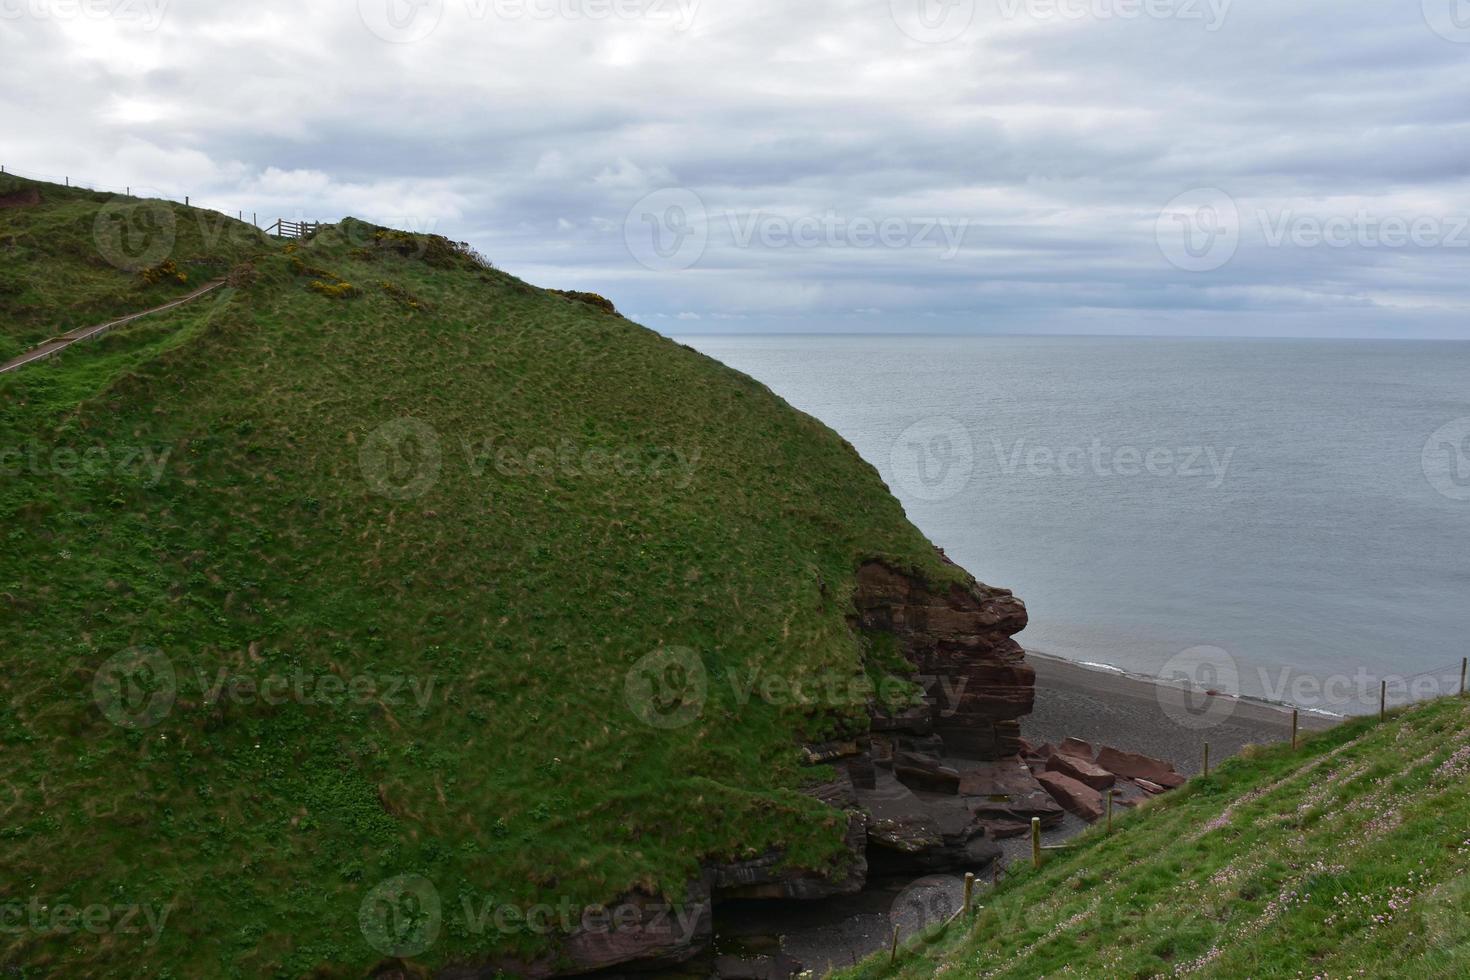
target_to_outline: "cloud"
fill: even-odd
[[[1422,3],[1231,0],[964,0],[943,10],[972,16],[936,24],[906,14],[908,0],[440,0],[389,10],[390,0],[189,5],[153,0],[109,0],[102,17],[60,0],[0,6],[8,168],[143,188],[232,211],[332,220],[348,214],[467,239],[507,270],[549,285],[600,291],[623,307],[695,329],[914,329],[1258,333],[1263,329],[1397,335],[1469,335],[1470,240],[1462,247],[1453,227],[1470,215],[1470,45]],[[1277,233],[1363,215],[1369,226],[1340,246]],[[1182,225],[1159,221],[1170,201],[1203,188],[1219,189],[1226,206],[1181,213]],[[1395,246],[1371,229],[1396,221],[1436,223],[1439,238]],[[688,192],[679,205],[648,210],[649,195],[672,187]],[[1222,221],[1237,247],[1214,264]]]

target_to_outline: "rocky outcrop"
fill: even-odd
[[[924,707],[908,726],[889,716],[874,719],[874,731],[906,731],[914,734],[939,733],[948,752],[988,761],[1019,755],[1020,748],[1019,719],[1033,709],[1035,675],[1013,635],[1027,626],[1025,605],[1009,591],[976,583],[935,588],[921,577],[892,568],[881,561],[870,561],[859,568],[853,600],[855,626],[866,632],[892,634],[926,690]]]
[[[868,834],[870,867],[875,874],[888,875],[941,873],[982,867],[999,855],[1000,849],[989,836],[975,811],[960,797],[915,793],[890,774],[879,774],[875,789],[857,791],[860,804],[869,815]]]
[[[716,899],[777,899],[812,900],[859,892],[866,882],[868,872],[867,851],[869,817],[861,806],[852,780],[843,770],[836,779],[807,791],[829,806],[843,811],[847,819],[844,858],[833,867],[821,871],[789,867],[783,850],[771,850],[747,861],[706,864],[706,879]]]
[[[1028,831],[1032,818],[1040,818],[1043,827],[1054,827],[1064,820],[1064,812],[1037,779],[1018,758],[978,764],[961,772],[960,794],[994,837],[1012,836]]]

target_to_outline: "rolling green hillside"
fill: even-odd
[[[43,926],[0,931],[0,968],[96,976],[360,975],[384,957],[369,944],[358,916],[376,885],[403,874],[428,878],[449,910],[464,903],[607,902],[637,887],[677,896],[705,858],[746,858],[780,846],[794,865],[819,869],[841,851],[842,817],[799,791],[823,771],[802,766],[800,743],[865,725],[865,706],[744,697],[727,676],[848,677],[880,669],[849,628],[851,581],[861,559],[881,555],[939,581],[954,579],[870,468],[841,438],[746,377],[584,300],[528,286],[451,243],[345,222],[300,247],[265,240],[246,226],[172,205],[174,249],[150,254],[156,224],[140,224],[121,265],[97,242],[108,198],[39,184],[41,205],[0,210],[0,338],[15,351],[68,328],[159,304],[209,277],[231,274],[231,287],[0,380],[0,910],[27,909]],[[531,932],[478,932],[447,914],[442,933],[414,961],[428,966],[542,952],[552,940]],[[54,909],[98,906],[168,910],[162,931],[57,927]],[[668,664],[691,665],[707,673],[707,689],[662,690]]]
[[[1219,977],[1370,977],[1458,978],[1470,975],[1470,700],[1450,699],[1402,712],[1380,726],[1375,719],[1357,720],[1312,738],[1296,752],[1286,745],[1251,752],[1124,818],[1110,838],[1096,826],[1069,850],[1047,858],[1039,872],[1027,867],[984,901],[976,917],[910,940],[893,968],[886,954],[846,977]]]

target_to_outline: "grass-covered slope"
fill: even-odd
[[[215,213],[160,200],[138,200],[0,175],[0,363],[53,336],[161,304],[224,274],[254,250],[261,237],[252,227]],[[38,204],[26,203],[32,193],[41,198]]]
[[[230,257],[254,264],[232,288],[0,379],[0,698],[0,909],[39,907],[40,925],[0,932],[0,964],[89,976],[358,975],[382,957],[365,939],[358,913],[377,883],[404,873],[429,878],[445,905],[443,934],[415,959],[427,965],[541,951],[548,936],[466,928],[462,904],[600,903],[640,886],[679,895],[703,857],[745,857],[782,845],[798,865],[818,868],[838,852],[844,821],[806,796],[798,743],[865,716],[860,703],[828,710],[743,695],[726,675],[850,676],[866,668],[847,619],[853,570],[877,554],[940,579],[950,576],[869,467],[837,436],[740,374],[589,303],[531,287],[438,240],[410,239],[349,222],[299,249],[242,235]],[[101,201],[67,200],[69,241],[48,246],[91,305],[44,285],[49,265],[35,251],[0,296],[0,319],[15,338],[46,336],[78,315],[154,305],[136,273],[79,259]],[[629,671],[651,652],[687,647],[709,673],[707,699],[682,727],[645,724]],[[56,929],[44,910],[101,904],[171,909],[163,931]],[[0,243],[42,220],[22,209],[0,212]]]
[[[885,954],[850,977],[1208,977],[1371,977],[1459,978],[1470,975],[1470,699],[1438,701],[1392,716],[1386,724],[1360,719],[1313,738],[1295,752],[1287,745],[1247,753],[1123,819],[1110,838],[1094,827],[1075,848],[1047,859],[1038,873],[1027,868],[984,902],[985,907],[968,927],[961,922],[911,942],[892,969]]]

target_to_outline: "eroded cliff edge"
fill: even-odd
[[[853,598],[853,625],[863,633],[891,635],[925,688],[926,709],[892,717],[874,714],[874,733],[940,735],[947,753],[983,760],[996,760],[1020,754],[1020,718],[1033,710],[1035,671],[1025,663],[1024,649],[1012,638],[1028,624],[1025,604],[1010,591],[978,583],[971,576],[966,583],[936,588],[915,574],[902,571],[875,559],[859,567]]]

